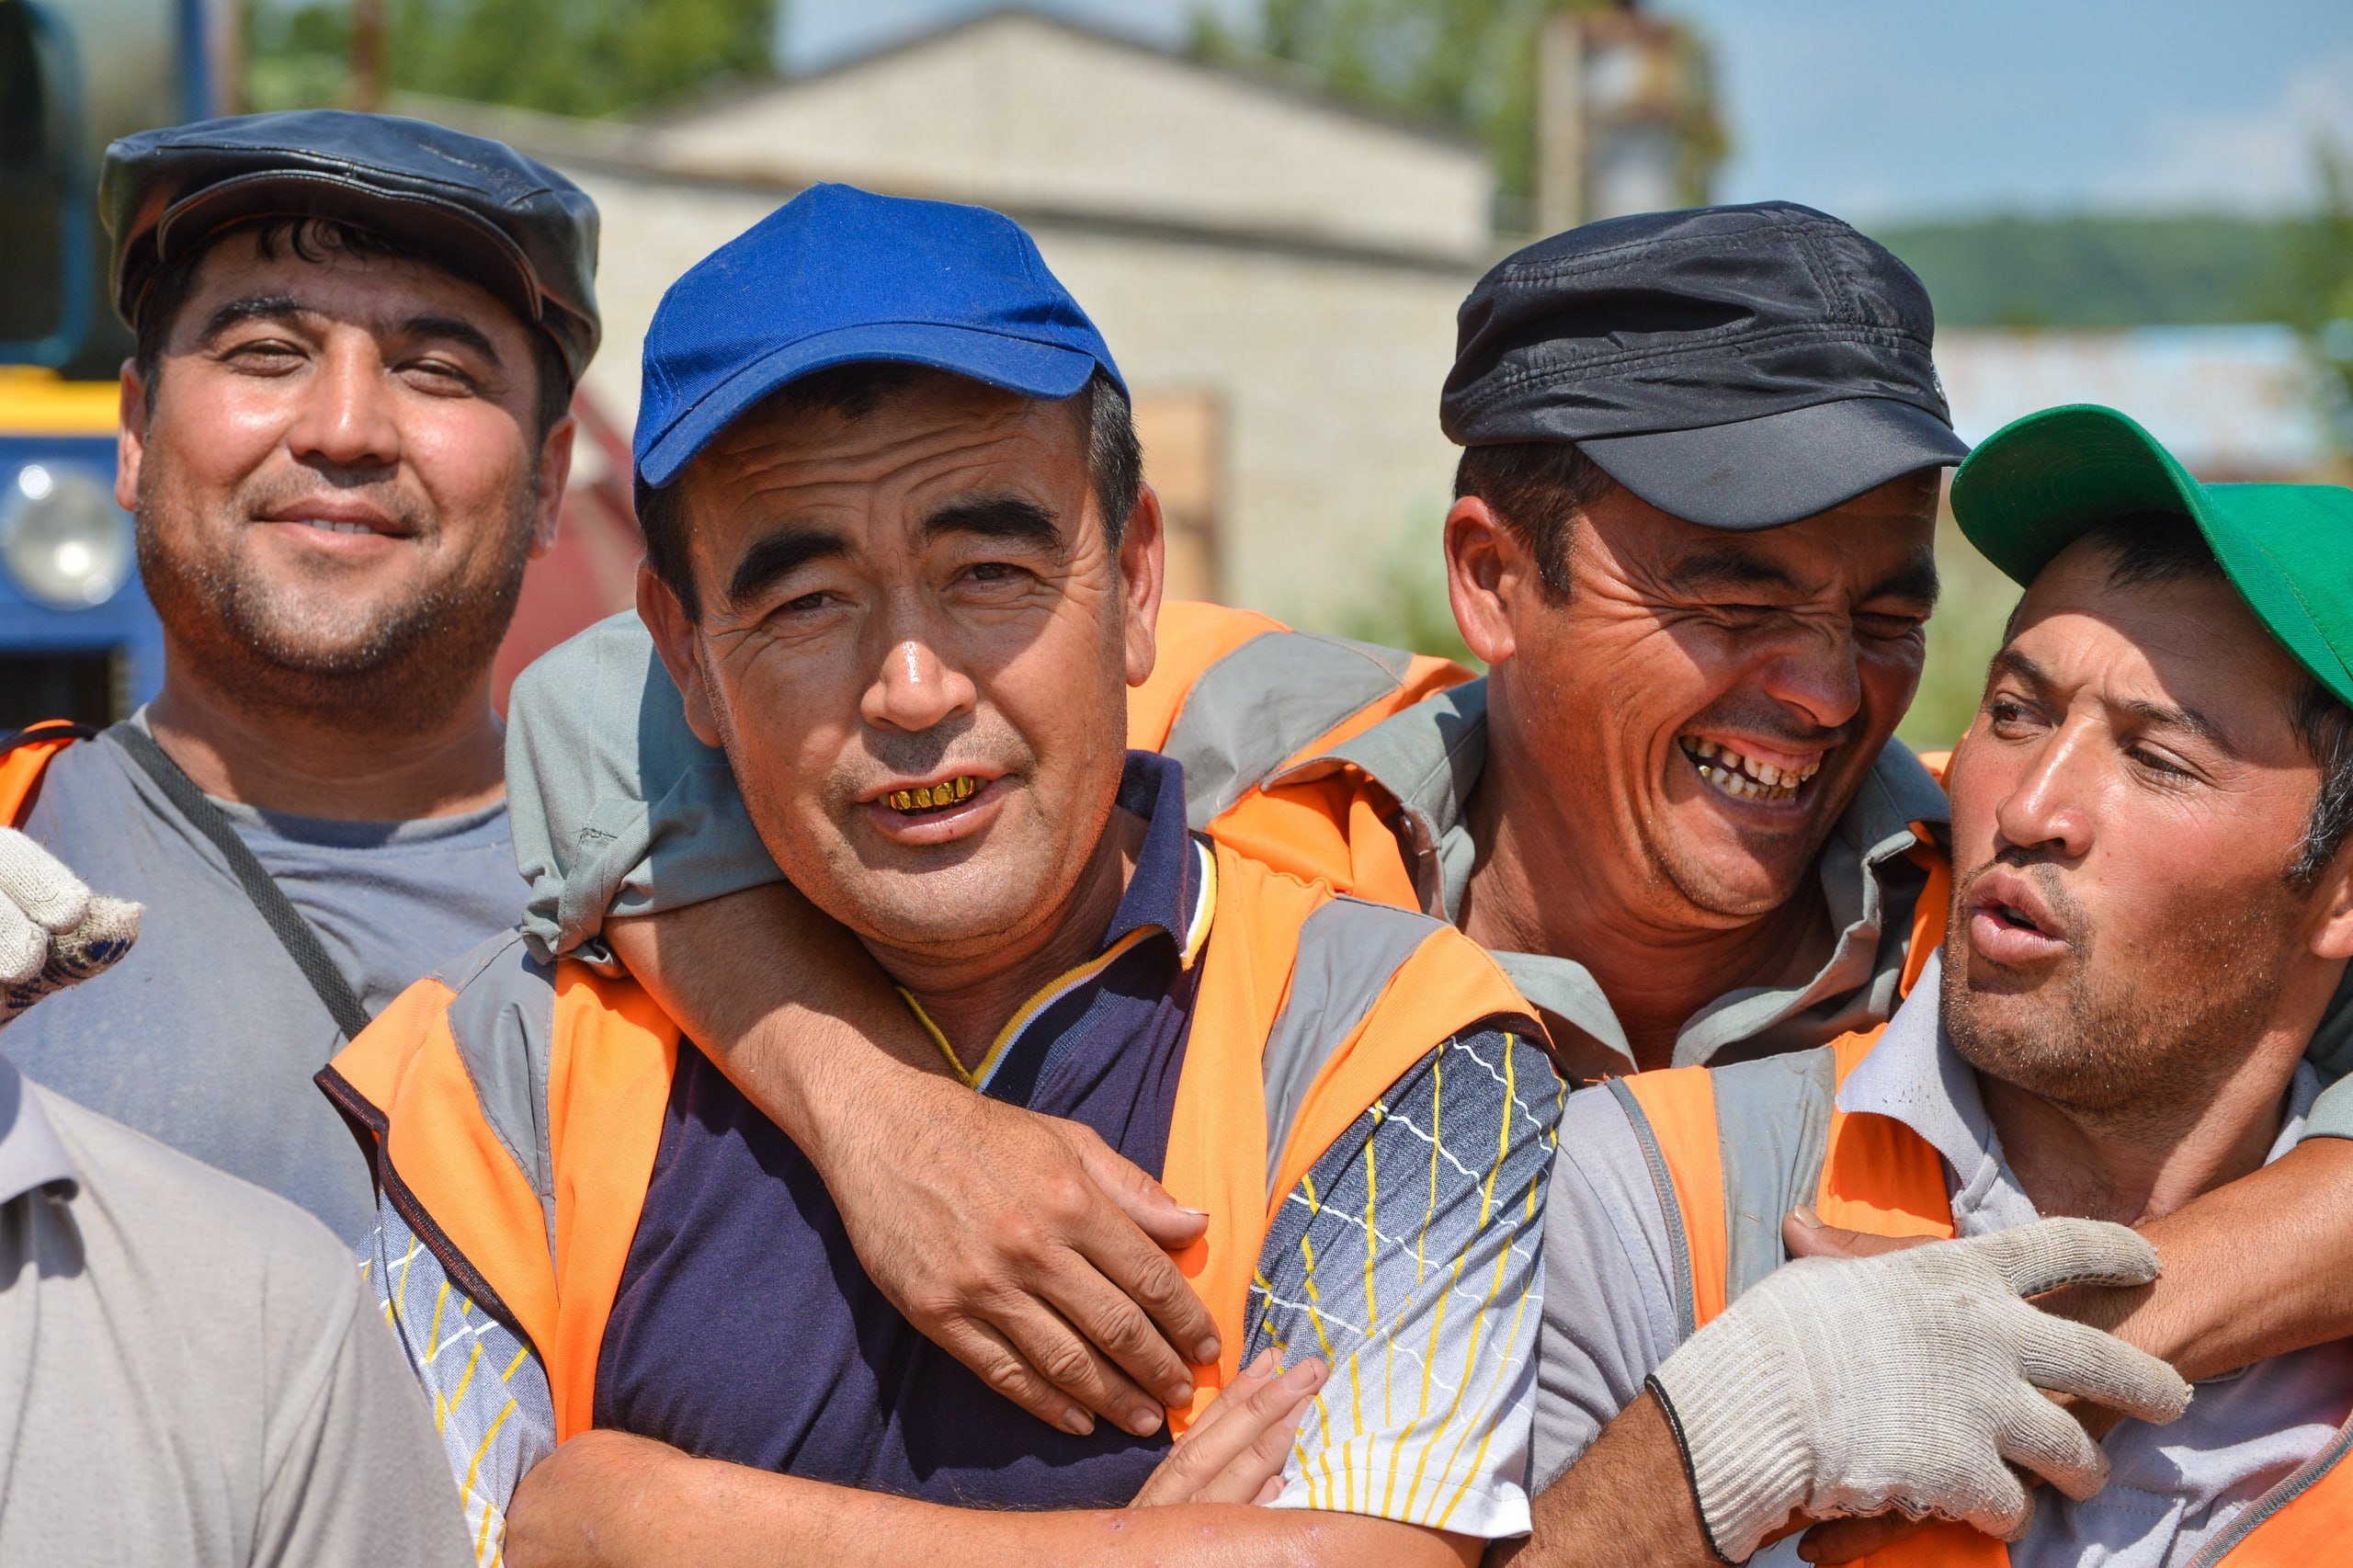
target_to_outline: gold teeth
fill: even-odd
[[[960,776],[934,786],[893,792],[885,799],[894,810],[903,812],[937,809],[968,799],[978,786],[978,781],[971,776]]]

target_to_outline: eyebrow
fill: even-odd
[[[2147,724],[2181,730],[2201,740],[2235,761],[2245,756],[2222,727],[2197,709],[2134,698],[2117,704],[2119,708]],[[2009,674],[2041,693],[2047,693],[2055,686],[2046,671],[2030,658],[2006,647],[1994,656],[1988,675]]]
[[[1742,587],[1777,587],[1795,591],[1799,585],[1784,569],[1740,546],[1727,541],[1700,545],[1678,559],[1665,574],[1670,585],[1688,592]]]
[[[1933,608],[1940,597],[1940,579],[1933,551],[1925,549],[1916,552],[1902,565],[1871,587],[1863,597],[1865,601],[1890,597],[1916,600]]]
[[[250,296],[227,302],[215,311],[207,321],[198,341],[209,345],[235,325],[250,321],[288,320],[320,313],[291,295]],[[503,368],[504,362],[491,338],[474,324],[458,316],[426,313],[408,317],[400,324],[402,335],[415,339],[435,339],[459,344],[486,358],[492,365]]]
[[[1011,495],[968,499],[951,503],[926,516],[921,528],[926,543],[950,534],[963,534],[1029,543],[1049,550],[1060,549],[1063,533],[1054,514],[1032,502]]]
[[[741,608],[757,598],[779,581],[811,562],[841,558],[848,553],[847,542],[840,534],[818,528],[793,525],[759,539],[745,552],[730,577],[726,592],[731,606]]]
[[[406,318],[402,324],[402,335],[409,338],[436,339],[457,343],[473,350],[488,359],[492,365],[503,367],[503,359],[489,336],[474,324],[461,318],[434,314],[421,314]]]
[[[252,296],[229,301],[217,309],[207,320],[197,340],[200,344],[210,344],[231,328],[244,322],[257,320],[286,319],[310,313],[301,302],[290,294],[270,296]]]

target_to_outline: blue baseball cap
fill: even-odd
[[[1048,270],[1031,238],[1007,217],[977,207],[878,195],[835,183],[811,187],[695,266],[665,293],[645,339],[642,395],[633,444],[637,479],[648,487],[664,488],[719,433],[768,393],[805,374],[852,362],[892,361],[928,367],[1043,401],[1073,397],[1098,369],[1126,390],[1106,344],[1074,298]]]

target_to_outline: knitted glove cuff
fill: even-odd
[[[1810,1496],[1814,1463],[1806,1431],[1806,1411],[1785,1367],[1743,1317],[1722,1318],[1678,1348],[1647,1381],[1676,1433],[1710,1545],[1727,1563],[1743,1562]]]

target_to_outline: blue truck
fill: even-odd
[[[43,718],[106,724],[153,695],[162,677],[162,633],[139,584],[131,519],[114,501],[119,369],[132,343],[108,303],[105,242],[95,206],[98,165],[107,142],[133,131],[215,113],[215,60],[222,15],[205,0],[0,0],[0,733]]]

